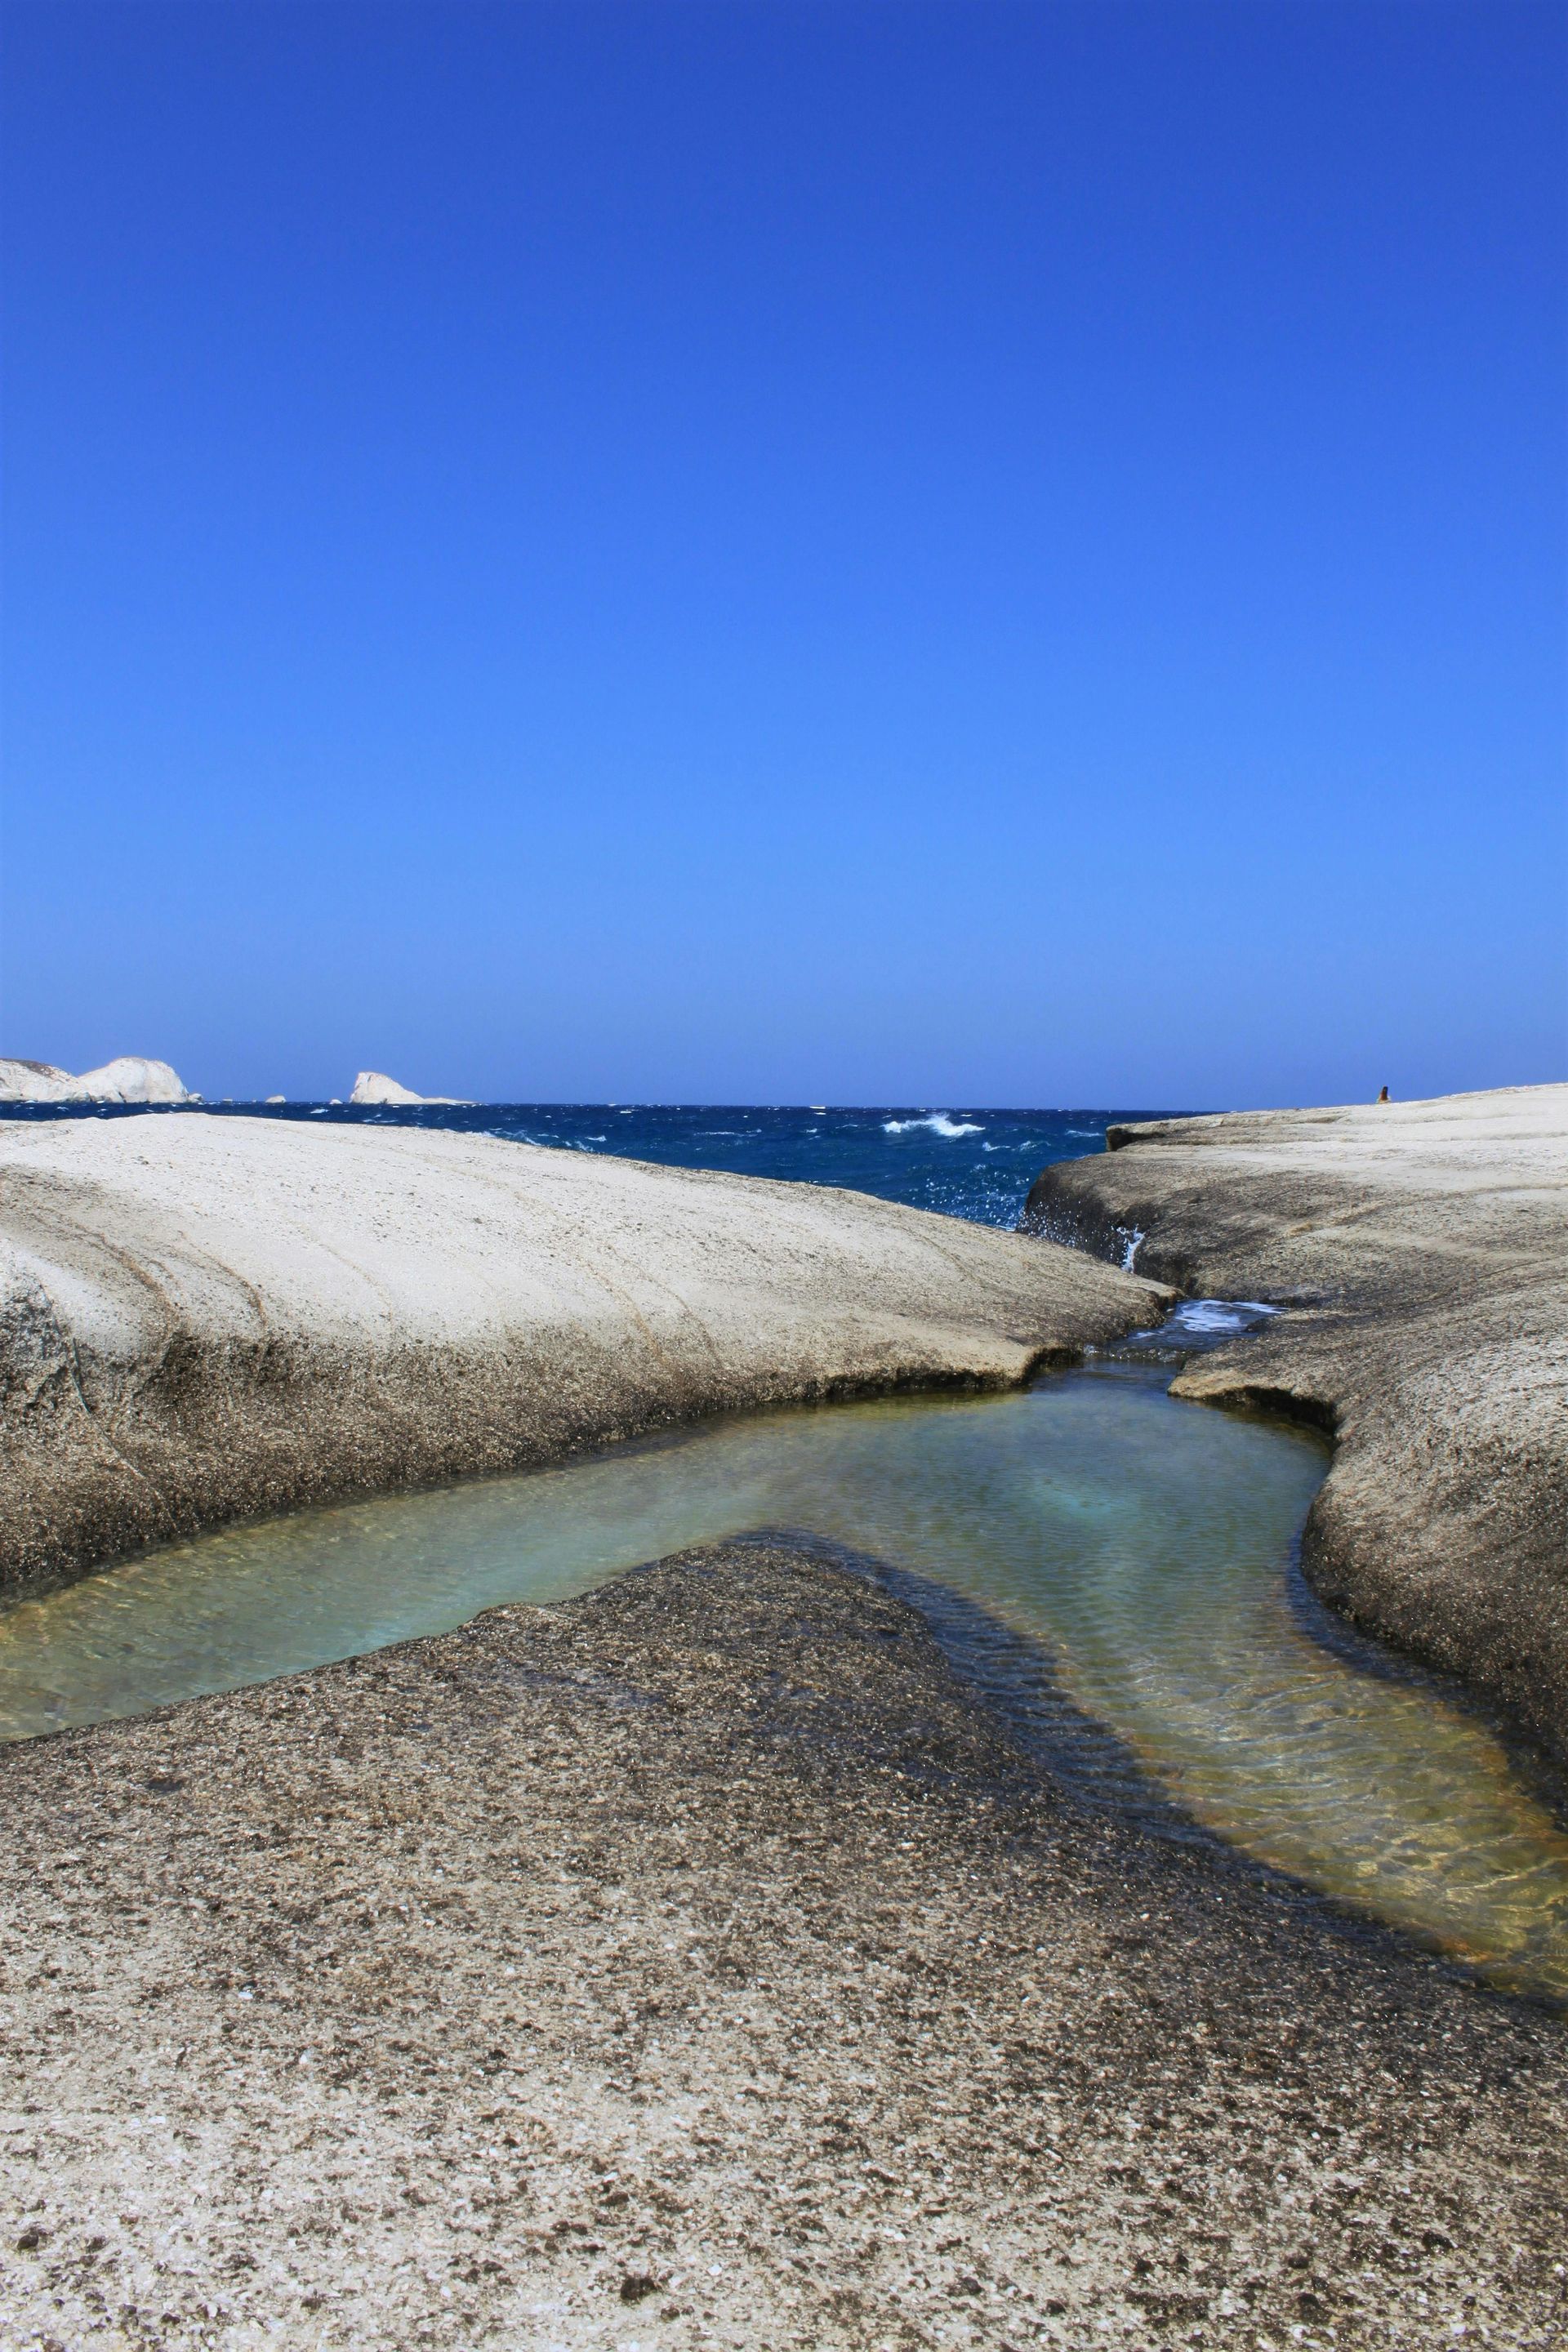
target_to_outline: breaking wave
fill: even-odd
[[[984,1129],[979,1124],[956,1121],[946,1112],[938,1112],[901,1120],[894,1119],[882,1121],[883,1131],[889,1134],[900,1134],[924,1128],[943,1138],[953,1139],[982,1133]]]

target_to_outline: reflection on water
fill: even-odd
[[[1314,1439],[1173,1400],[1153,1365],[1104,1360],[1012,1394],[888,1400],[733,1418],[554,1469],[427,1494],[323,1509],[164,1549],[0,1615],[0,1737],[18,1738],[261,1679],[457,1623],[496,1601],[555,1600],[687,1544],[765,1525],[807,1528],[957,1590],[1049,1649],[1061,1684],[1188,1811],[1253,1854],[1468,1958],[1500,1981],[1568,1998],[1568,1841],[1488,1727],[1421,1680],[1374,1674],[1315,1641],[1290,1603],[1287,1564],[1328,1457]]]

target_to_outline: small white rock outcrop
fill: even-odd
[[[384,1074],[373,1071],[363,1071],[358,1074],[349,1099],[350,1104],[363,1106],[409,1106],[424,1104],[453,1104],[463,1099],[445,1097],[424,1097],[405,1087]]]
[[[134,1104],[181,1104],[202,1099],[187,1090],[174,1070],[165,1062],[140,1056],[121,1056],[77,1076],[45,1062],[0,1058],[0,1100],[58,1103],[84,1101]]]

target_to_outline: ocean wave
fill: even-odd
[[[947,1112],[938,1112],[903,1120],[886,1120],[882,1122],[883,1131],[889,1134],[900,1134],[922,1128],[946,1139],[955,1139],[984,1132],[982,1125],[953,1120]]]

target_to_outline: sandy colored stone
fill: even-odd
[[[763,1538],[692,1551],[554,1610],[497,1610],[456,1633],[268,1685],[0,1752],[4,2107],[0,2128],[0,2304],[7,2345],[138,2346],[700,2348],[1013,2347],[1561,2347],[1566,2312],[1561,2215],[1568,2060],[1561,2021],[1489,1996],[1205,1843],[1169,1842],[1077,1806],[1028,1744],[958,1681],[912,1608],[820,1551]]]
[[[534,1465],[592,1444],[727,1408],[931,1382],[1012,1383],[1045,1356],[1069,1354],[1150,1318],[1163,1295],[1079,1255],[847,1192],[664,1168],[471,1135],[205,1115],[0,1125],[0,1582],[68,1572],[146,1542],[306,1501]]]
[[[1047,1169],[1030,1192],[1024,1228],[1082,1246],[1192,1291],[1285,1303],[1289,1309],[1262,1333],[1200,1360],[1178,1381],[1175,1392],[1223,1403],[1283,1406],[1333,1430],[1335,1459],[1307,1524],[1304,1564],[1319,1592],[1367,1628],[1481,1688],[1560,1755],[1568,1755],[1568,1086],[1549,1086],[1394,1104],[1167,1121],[1112,1130],[1106,1154]]]

